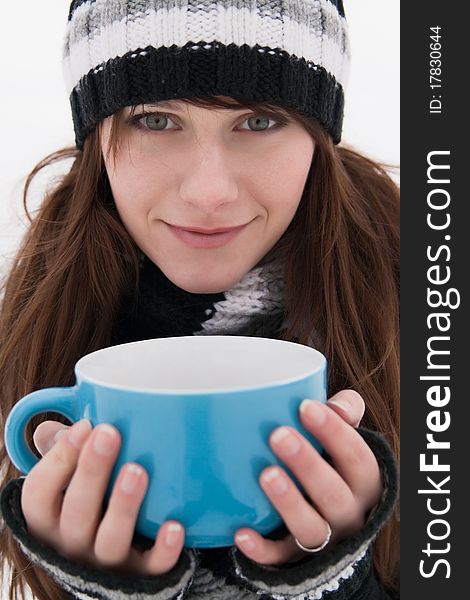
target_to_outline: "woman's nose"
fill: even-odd
[[[224,204],[235,202],[239,196],[239,187],[237,183],[233,160],[229,158],[228,152],[214,146],[208,148],[207,145],[193,153],[189,161],[184,160],[182,182],[180,189],[180,196],[183,201],[198,207],[201,211],[210,212]]]

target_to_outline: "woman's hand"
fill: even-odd
[[[160,527],[154,546],[142,553],[131,546],[138,512],[148,486],[148,476],[144,469],[136,464],[127,464],[123,466],[114,485],[107,509],[103,516],[103,500],[113,467],[118,455],[121,442],[120,435],[116,428],[106,424],[91,428],[89,421],[81,420],[70,428],[58,423],[46,422],[37,427],[34,437],[35,444],[44,456],[29,473],[23,484],[21,503],[28,530],[34,536],[66,558],[101,568],[113,568],[145,576],[162,574],[172,569],[178,560],[184,544],[184,529],[177,521],[167,521]]]
[[[333,466],[323,458],[305,437],[292,427],[280,427],[274,430],[270,437],[270,445],[273,451],[289,468],[302,486],[311,501],[306,500],[285,470],[277,466],[270,466],[261,472],[260,485],[281,516],[290,533],[284,540],[274,541],[265,538],[252,529],[242,528],[237,531],[235,539],[238,548],[252,560],[265,565],[278,565],[295,561],[308,555],[296,545],[294,537],[306,548],[317,548],[327,539],[329,523],[332,531],[330,543],[352,535],[362,528],[368,511],[376,505],[382,494],[381,478],[378,464],[372,451],[355,429],[359,424],[364,412],[364,402],[360,395],[351,390],[343,390],[331,398],[325,405],[317,401],[308,401],[301,404],[300,418],[303,425],[320,443],[331,458]]]

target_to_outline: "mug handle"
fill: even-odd
[[[8,416],[5,426],[5,446],[8,454],[13,463],[23,474],[27,474],[39,460],[30,448],[26,441],[26,426],[33,417],[41,413],[53,411],[61,414],[73,422],[77,421],[79,417],[78,412],[77,394],[78,386],[66,387],[47,388],[34,391],[24,397],[16,403]]]

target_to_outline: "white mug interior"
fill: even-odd
[[[205,393],[213,391],[233,391],[291,383],[306,377],[326,366],[326,359],[321,353],[308,346],[296,343],[268,338],[223,335],[219,336],[185,336],[138,341],[105,348],[86,355],[78,361],[75,368],[77,379],[111,388],[152,391],[162,393]]]

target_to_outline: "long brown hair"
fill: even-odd
[[[276,247],[286,259],[286,309],[290,320],[282,338],[307,345],[314,334],[317,347],[327,356],[329,396],[343,388],[353,388],[365,398],[366,410],[362,424],[383,433],[399,457],[399,303],[399,190],[383,165],[342,144],[335,146],[316,120],[307,119],[289,109],[242,99],[205,98],[186,99],[191,105],[228,108],[247,107],[261,114],[264,109],[283,112],[304,126],[317,143],[300,205],[290,225]],[[4,283],[4,295],[0,309],[0,399],[2,432],[9,410],[24,395],[41,387],[74,385],[74,365],[81,356],[110,344],[113,322],[124,304],[138,289],[139,250],[123,225],[116,210],[104,164],[99,127],[86,138],[83,152],[69,146],[46,157],[28,174],[22,199],[30,224]],[[39,600],[61,600],[64,593],[42,569],[29,563],[19,549],[6,526],[0,534],[0,558],[11,566],[10,600],[23,597],[26,584]],[[394,516],[379,533],[374,551],[375,565],[384,585],[392,592],[398,588],[398,519]],[[46,194],[35,216],[29,215],[26,197],[32,180],[44,168],[63,159],[74,159],[71,167]],[[111,151],[117,151],[123,110],[112,116]],[[19,475],[1,447],[0,465],[5,482]],[[30,444],[35,426],[51,415],[42,415],[29,425]]]

